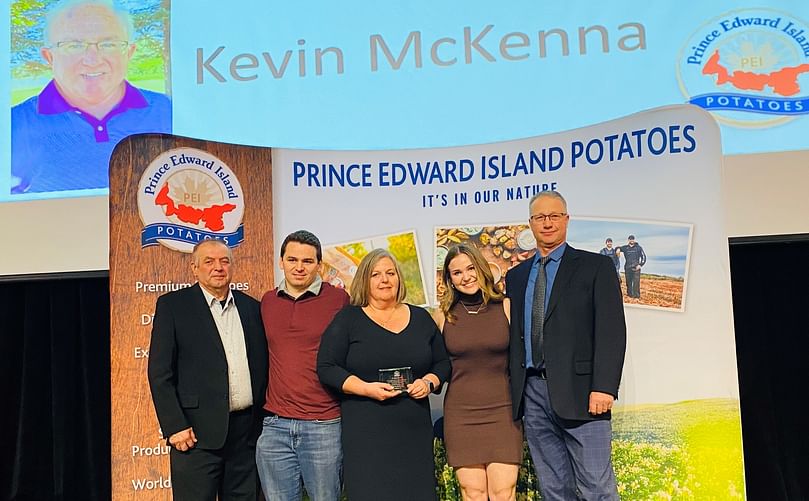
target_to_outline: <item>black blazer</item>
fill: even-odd
[[[223,446],[228,432],[229,414],[228,368],[224,349],[216,325],[199,284],[169,293],[158,297],[152,331],[148,365],[148,376],[156,413],[165,439],[191,426],[198,440],[197,447],[205,449],[218,449]],[[233,295],[243,327],[253,395],[254,426],[249,440],[254,443],[260,431],[260,417],[265,395],[268,373],[268,353],[258,302],[250,296],[234,290]]]
[[[562,257],[550,296],[544,324],[544,352],[549,396],[553,410],[563,419],[580,420],[610,419],[610,412],[594,417],[588,413],[590,391],[605,392],[617,397],[626,348],[626,330],[621,290],[613,262],[609,257],[572,248],[568,245]],[[506,290],[511,303],[510,349],[509,363],[514,420],[523,415],[523,392],[526,378],[524,332],[525,291],[533,259],[524,262],[509,271],[506,276]]]

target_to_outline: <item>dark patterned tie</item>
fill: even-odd
[[[531,321],[532,359],[534,367],[540,367],[544,359],[543,349],[544,335],[545,302],[546,288],[546,264],[550,260],[550,256],[545,256],[540,258],[534,290],[532,308],[532,314]]]

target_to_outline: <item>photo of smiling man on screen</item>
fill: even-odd
[[[11,194],[105,188],[109,186],[108,171],[109,159],[116,144],[128,135],[149,132],[171,132],[171,101],[165,94],[137,88],[127,81],[127,72],[136,49],[134,41],[136,35],[130,13],[108,0],[65,0],[50,7],[44,16],[42,42],[39,52],[50,70],[51,79],[39,93],[11,107],[12,142],[11,161]]]

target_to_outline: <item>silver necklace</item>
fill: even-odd
[[[378,313],[386,311],[385,310],[377,308],[369,304],[368,306],[374,311],[376,319],[383,327],[387,327],[387,325],[392,319],[398,307],[398,304],[394,306],[390,313],[387,317],[387,319],[383,320]]]

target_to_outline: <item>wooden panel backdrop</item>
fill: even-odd
[[[143,226],[137,204],[138,184],[146,168],[157,156],[171,149],[187,147],[205,151],[217,157],[234,172],[244,192],[244,242],[234,249],[234,282],[249,283],[247,293],[258,299],[274,285],[271,149],[219,143],[159,134],[130,136],[118,145],[111,159],[110,176],[110,277],[111,315],[111,422],[112,499],[117,500],[170,500],[171,496],[168,455],[153,408],[146,375],[148,350],[151,328],[150,320],[159,293],[136,291],[136,283],[193,283],[189,254],[158,245],[141,248],[141,232]]]

